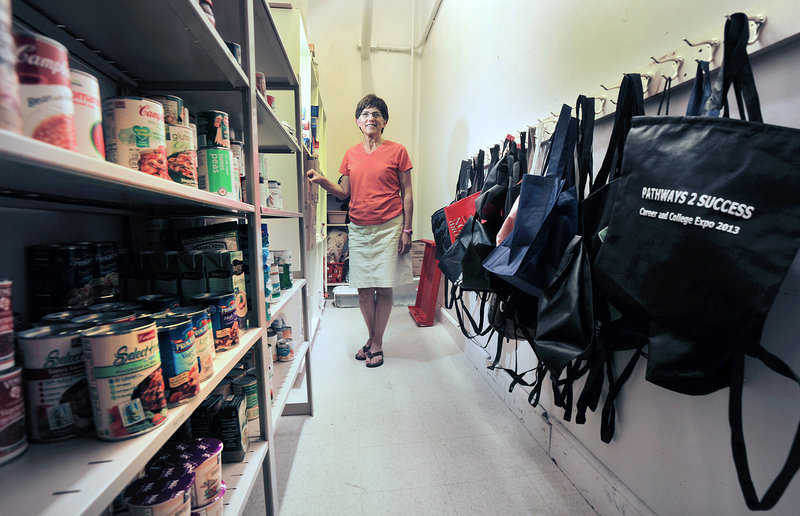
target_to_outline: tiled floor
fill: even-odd
[[[275,438],[281,516],[318,515],[591,515],[596,514],[473,367],[441,326],[417,328],[405,307],[394,307],[385,341],[385,365],[371,370],[352,357],[367,338],[358,308],[334,308],[330,302],[325,311],[313,352],[313,384],[315,415],[284,417],[279,424]]]

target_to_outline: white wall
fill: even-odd
[[[579,93],[596,94],[601,83],[618,84],[623,72],[644,69],[651,55],[660,56],[680,46],[682,37],[704,36],[711,30],[721,31],[725,14],[741,10],[753,14],[784,10],[794,2],[705,1],[641,2],[627,0],[539,2],[511,0],[490,7],[488,2],[445,0],[419,63],[418,166],[433,173],[424,175],[416,197],[421,220],[451,200],[460,160],[549,114],[564,102],[572,104]],[[728,389],[703,397],[680,396],[645,382],[642,362],[618,400],[617,433],[610,445],[600,442],[598,416],[590,414],[586,425],[566,423],[548,429],[537,411],[527,406],[523,389],[507,394],[507,378],[487,371],[487,376],[527,425],[602,514],[647,512],[647,508],[658,514],[747,514],[731,457],[727,412]],[[796,386],[783,381],[749,358],[746,365],[745,430],[756,487],[761,494],[783,463],[797,423],[800,404]],[[800,126],[800,94],[788,85],[799,83],[800,44],[796,43],[753,60],[765,121],[796,127]],[[800,353],[795,343],[800,332],[796,311],[800,297],[800,265],[792,270],[765,327],[763,344],[800,372]],[[800,481],[796,478],[773,514],[796,514],[800,498]],[[595,135],[595,168],[599,167],[609,136],[608,122],[600,122]],[[466,341],[465,351],[480,369],[485,365],[485,353]],[[672,114],[685,110],[686,88],[674,92]],[[546,398],[542,404],[551,419],[563,416]],[[426,12],[433,0],[416,0],[417,13]],[[520,356],[522,371],[533,365],[528,352]],[[505,353],[504,363],[513,367],[512,354]],[[656,113],[653,104],[647,103],[647,113]],[[430,238],[429,226],[421,235]],[[604,482],[605,493],[595,488]]]
[[[316,43],[321,89],[329,117],[329,171],[336,171],[345,148],[361,140],[353,120],[354,104],[370,90],[387,99],[392,117],[386,136],[409,146],[415,166],[415,237],[431,238],[429,215],[452,199],[459,161],[557,110],[563,101],[572,104],[579,93],[598,94],[600,84],[618,84],[622,73],[646,69],[650,55],[660,56],[682,46],[681,38],[702,38],[721,32],[725,14],[742,10],[754,15],[789,11],[795,0],[736,1],[728,0],[649,2],[622,0],[552,2],[511,0],[502,3],[471,0],[444,0],[422,55],[373,53],[369,61],[361,61],[355,44],[361,37],[362,0],[308,0],[308,41]],[[508,377],[487,371],[485,377],[601,514],[632,514],[652,511],[658,514],[747,514],[731,457],[727,416],[727,390],[703,397],[681,396],[646,383],[642,362],[617,402],[617,432],[612,444],[600,442],[598,417],[589,413],[587,425],[555,422],[563,413],[553,409],[546,386],[540,410],[529,407],[523,388],[507,393]],[[800,411],[797,389],[748,358],[746,369],[745,430],[756,488],[761,494],[783,463]],[[796,42],[781,49],[758,57],[753,62],[766,122],[797,127],[800,123],[800,67],[796,67],[800,45]],[[375,1],[373,42],[404,47],[419,39],[435,0]],[[795,344],[800,331],[796,310],[800,296],[800,263],[789,275],[765,328],[763,344],[800,372],[800,352]],[[800,480],[795,479],[779,505],[769,514],[796,515],[800,497]],[[595,168],[599,167],[610,131],[608,120],[599,122],[595,135]],[[463,350],[481,370],[485,365],[485,353],[467,340]],[[674,91],[672,114],[685,109],[686,87]],[[533,360],[527,344],[520,343],[520,368],[528,369]],[[513,365],[512,345],[503,356],[505,365]],[[647,113],[655,113],[655,107],[648,101]]]
[[[409,150],[416,174],[420,169],[411,147],[412,139],[412,64],[410,54],[382,52],[372,52],[369,60],[362,60],[357,46],[362,36],[363,0],[310,0],[307,6],[307,31],[309,43],[315,44],[316,61],[319,65],[320,90],[328,118],[327,146],[328,160],[325,169],[334,182],[339,178],[338,170],[345,151],[351,146],[362,141],[362,136],[356,125],[354,115],[356,104],[365,94],[374,93],[385,100],[388,106],[390,118],[383,137],[404,144]],[[373,44],[407,48],[411,46],[412,6],[411,1],[374,0],[372,35]]]

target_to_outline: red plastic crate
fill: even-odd
[[[341,283],[343,279],[343,262],[327,262],[327,283]]]
[[[433,326],[435,319],[436,304],[441,276],[441,271],[438,266],[438,261],[435,257],[436,247],[435,242],[428,240],[422,240],[425,244],[425,248],[421,270],[419,283],[415,305],[408,307],[411,315],[418,326]]]

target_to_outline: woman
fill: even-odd
[[[364,141],[346,150],[339,172],[343,175],[340,183],[336,184],[312,169],[307,172],[308,179],[340,199],[350,196],[349,213],[351,222],[349,226],[350,284],[358,289],[360,309],[368,330],[369,337],[366,343],[355,355],[355,359],[366,361],[366,367],[379,367],[384,363],[383,338],[393,304],[392,287],[411,282],[410,258],[407,254],[411,247],[413,202],[410,173],[412,166],[408,153],[403,145],[381,138],[389,118],[386,102],[371,93],[358,103],[355,112],[356,124],[362,133]]]

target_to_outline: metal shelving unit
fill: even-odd
[[[180,96],[191,110],[222,109],[231,115],[231,125],[245,142],[248,202],[235,201],[0,130],[0,207],[8,212],[9,225],[25,221],[33,211],[77,213],[98,219],[98,225],[135,216],[233,218],[246,220],[249,226],[249,261],[261,263],[261,221],[268,219],[297,220],[300,241],[304,243],[302,201],[305,191],[301,142],[287,130],[255,86],[255,71],[265,72],[268,86],[294,92],[299,127],[299,80],[288,58],[266,0],[235,0],[216,10],[216,29],[193,0],[149,0],[114,2],[99,0],[13,0],[14,25],[55,38],[69,49],[72,66],[92,72],[100,80],[102,96],[170,93]],[[56,443],[34,444],[21,456],[0,468],[0,493],[7,495],[3,508],[11,514],[100,514],[250,348],[255,350],[261,419],[249,423],[252,441],[244,462],[223,465],[223,477],[229,487],[224,499],[224,514],[241,514],[262,471],[268,514],[278,514],[274,452],[271,446],[275,424],[282,414],[312,414],[310,374],[308,288],[305,247],[301,242],[300,269],[291,289],[283,293],[279,302],[270,306],[272,318],[265,317],[262,269],[252,266],[248,286],[257,315],[257,327],[244,333],[238,348],[218,355],[213,378],[201,384],[200,394],[188,403],[170,410],[166,423],[146,434],[120,442],[102,442],[88,435]],[[259,208],[258,151],[296,155],[299,211]],[[271,355],[266,344],[266,327],[292,303],[302,303],[303,338],[294,363],[277,365],[279,385],[275,386],[276,406],[270,404],[267,371]],[[287,406],[288,391],[302,369],[306,373],[307,400],[301,407]],[[242,46],[242,64],[237,63],[224,42],[233,40]],[[7,255],[21,253],[23,244],[10,244]]]

